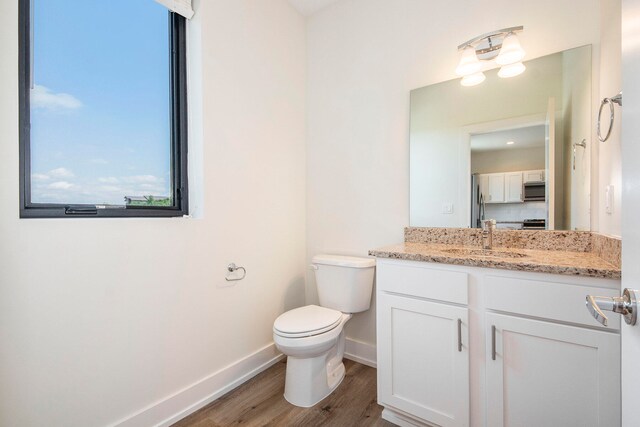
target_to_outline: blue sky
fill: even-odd
[[[170,195],[170,130],[168,10],[152,0],[34,0],[34,87],[31,94],[31,131],[32,201],[62,203],[104,203],[123,204],[124,195]]]

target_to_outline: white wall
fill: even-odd
[[[471,151],[471,173],[488,173],[511,172],[545,169],[545,149],[542,145],[541,147],[528,147],[526,148],[484,151]]]
[[[622,194],[621,163],[621,132],[622,112],[620,107],[616,105],[614,127],[610,139],[602,144],[595,139],[594,140],[598,154],[595,160],[597,167],[598,175],[596,183],[592,192],[597,198],[596,205],[592,204],[592,211],[597,211],[597,229],[600,233],[616,236],[622,236],[621,221]],[[602,1],[601,12],[601,23],[602,53],[600,59],[600,73],[597,106],[602,98],[612,97],[622,90],[621,58],[621,0],[616,0]],[[605,210],[605,191],[607,185],[614,185],[614,199],[613,212],[608,214]],[[603,112],[603,132],[606,132],[609,122],[609,110],[606,106]],[[594,126],[597,117],[594,113]]]
[[[453,78],[458,58],[456,46],[467,39],[490,30],[524,24],[521,40],[529,59],[587,44],[593,44],[598,64],[600,5],[599,0],[548,0],[515,2],[506,0],[463,2],[429,2],[421,0],[346,0],[332,5],[310,18],[308,25],[308,87],[307,258],[324,250],[363,255],[371,248],[403,241],[403,229],[409,222],[409,92],[413,89]],[[375,310],[355,316],[348,326],[348,334],[351,338],[375,344]],[[315,301],[315,285],[312,275],[308,274],[308,301]]]
[[[522,221],[526,219],[542,219],[546,217],[547,211],[546,202],[527,202],[525,203],[486,204],[486,217],[494,219],[497,221]],[[522,225],[516,224],[498,224],[498,228],[511,228],[520,229]]]
[[[575,50],[566,52],[563,56],[563,101],[562,105],[564,136],[564,160],[562,170],[564,177],[564,194],[563,223],[567,229],[580,230],[591,230],[590,211],[591,177],[591,149],[594,143],[591,137],[592,133],[591,116],[593,98],[591,89],[592,85],[591,69],[593,68],[591,55],[581,55]],[[578,143],[584,140],[587,147],[575,146],[575,157],[573,144]]]
[[[1,0],[0,7],[0,205],[0,360],[0,426],[83,426],[112,424],[198,381],[272,342],[272,323],[277,314],[304,303],[305,223],[305,20],[284,0],[261,1],[211,0],[198,2],[196,19],[191,28],[201,35],[203,125],[201,155],[203,181],[191,183],[200,187],[205,207],[200,219],[90,219],[22,220],[18,218],[18,147],[17,0]],[[232,287],[224,287],[225,266],[233,261],[247,268],[247,278]]]

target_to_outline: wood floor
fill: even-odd
[[[362,426],[382,426],[389,427],[394,425],[381,419],[382,407],[376,403],[376,369],[345,359],[346,376],[340,386],[330,395],[312,408],[299,408],[288,403],[283,396],[286,364],[284,359],[267,370],[198,411],[173,425],[172,427],[216,427],[239,426],[332,426],[339,427]]]

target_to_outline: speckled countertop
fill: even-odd
[[[424,239],[406,238],[404,243],[372,250],[368,254],[376,257],[480,267],[535,272],[617,279],[621,279],[621,269],[616,260],[606,259],[597,251],[591,251],[599,248],[589,242],[581,247],[555,246],[574,250],[554,250],[548,247],[541,249],[539,242],[534,245],[515,245],[516,247],[494,246],[493,250],[483,251],[479,244],[450,240],[451,234],[458,234],[458,230],[448,229],[448,238],[444,244],[440,238],[434,238],[434,234],[442,234],[443,228],[431,233],[426,229],[420,229],[421,233],[429,237]],[[520,232],[519,236],[546,240],[546,236],[539,233],[529,236]],[[415,229],[408,229],[407,236],[416,236]],[[582,232],[578,237],[586,242],[585,237],[591,234]],[[560,234],[551,232],[548,238],[557,239]],[[474,232],[461,229],[460,233]],[[534,239],[525,238],[524,241],[531,241]],[[613,245],[618,246],[619,242],[614,241]],[[566,232],[562,239],[567,239]],[[569,240],[575,236],[568,236]]]

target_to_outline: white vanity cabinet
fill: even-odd
[[[427,420],[439,426],[468,426],[469,416],[469,358],[468,282],[469,278],[466,272],[449,270],[445,268],[429,267],[422,263],[390,262],[378,259],[377,280],[378,399],[383,404],[393,407],[393,411],[385,410],[385,418],[399,425],[420,425],[420,420]]]
[[[585,308],[585,294],[614,296],[619,294],[620,280],[613,280],[515,271],[377,258],[377,314],[378,402],[384,406],[383,418],[402,426],[517,426],[521,427],[556,426],[620,426],[620,316],[610,317],[610,328],[600,328]]]

